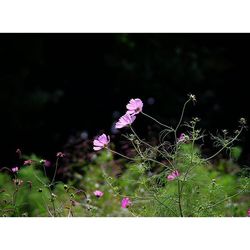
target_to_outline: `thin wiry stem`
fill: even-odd
[[[177,132],[182,122],[186,107],[186,106],[190,101],[190,99],[189,99],[184,103],[183,107],[179,121],[175,129],[174,128],[175,139],[176,144],[177,142]]]
[[[58,165],[59,157],[57,157],[55,170],[54,173],[53,178],[50,185],[53,185],[54,183],[55,178],[57,173]]]
[[[219,201],[213,204],[201,209],[201,210],[205,210],[216,206],[225,201],[229,200],[229,199],[239,195],[239,194],[243,193],[246,189],[245,188],[240,191],[228,197],[226,197],[226,198]]]
[[[120,153],[109,148],[107,148],[107,150],[122,157],[128,160],[133,161],[137,161],[133,158],[131,158],[124,155]]]
[[[180,182],[181,181],[177,180],[178,188],[178,204],[181,218],[182,217],[184,217],[182,207],[182,195],[180,187]]]
[[[173,131],[173,127],[172,129],[171,127],[160,122],[156,119],[149,115],[143,112],[141,112],[143,115],[151,119],[160,125],[167,128],[172,131]]]
[[[163,156],[164,156],[165,160],[166,159],[173,169],[175,169],[171,161],[167,158],[165,156],[159,149],[152,146],[146,142],[145,142],[141,139],[140,138],[132,127],[131,125],[130,128],[131,130],[139,141],[140,142],[144,144],[154,150],[155,150]],[[162,163],[151,158],[146,158],[147,160],[152,161],[159,164],[165,166],[163,167],[167,167],[166,165]],[[144,156],[140,154],[141,157],[144,158],[145,158]]]
[[[242,131],[243,131],[244,127],[243,128],[242,126],[240,130],[234,138],[223,146],[223,147],[214,154],[211,156],[203,160],[206,161],[207,161],[215,157],[216,156],[231,144],[238,138]]]

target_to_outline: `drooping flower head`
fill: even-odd
[[[107,134],[102,134],[102,135],[98,137],[98,138],[94,140],[93,145],[94,145],[93,149],[96,151],[100,150],[106,147],[107,147],[108,143],[109,145],[110,140],[110,136],[105,135]]]
[[[250,216],[250,207],[247,212],[248,216],[249,218]]]
[[[143,101],[142,103],[141,99],[137,98],[135,99],[131,99],[127,105],[126,106],[127,110],[128,109],[127,113],[131,115],[135,115],[141,112],[142,112],[143,105]]]
[[[25,166],[30,165],[34,162],[31,160],[25,160],[23,164]]]
[[[12,168],[11,169],[13,173],[14,173],[18,172],[19,168],[16,166]]]
[[[65,156],[65,154],[61,152],[58,152],[56,155],[57,158],[64,158]]]
[[[102,191],[98,190],[97,190],[92,193],[98,198],[103,196],[104,194]]]
[[[124,197],[126,198],[123,198],[121,202],[121,206],[122,208],[126,208],[130,206],[132,203],[128,197]]]
[[[120,118],[118,122],[116,123],[115,128],[122,128],[124,127],[132,124],[136,118],[136,116],[128,114],[128,111],[126,114],[121,117]]]
[[[180,176],[180,172],[179,174],[178,170],[173,171],[169,176],[168,174],[167,178],[170,182],[171,181],[175,179]]]

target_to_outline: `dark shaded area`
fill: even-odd
[[[179,116],[181,108],[189,92],[197,95],[198,103],[195,107],[187,109],[187,117],[198,116],[202,119],[201,125],[206,129],[235,128],[240,117],[250,118],[248,101],[250,76],[249,74],[250,34],[94,34],[0,34],[0,92],[1,136],[0,147],[1,151],[0,164],[14,164],[16,160],[15,150],[20,147],[26,155],[34,152],[43,157],[55,156],[55,152],[60,151],[70,136],[80,132],[88,132],[90,139],[103,128],[109,133],[114,117],[114,112],[119,111],[121,116],[125,110],[125,106],[130,98],[139,97],[145,101],[145,111],[160,119],[174,123]],[[249,133],[245,133],[241,143],[244,148],[242,159],[243,164],[249,164]],[[137,130],[144,130],[143,122],[139,120]],[[154,98],[155,103],[150,106],[150,98]]]

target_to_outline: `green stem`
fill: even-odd
[[[50,186],[54,184],[54,181],[57,173],[58,165],[59,157],[57,157],[55,170],[54,173],[53,178],[51,182]]]
[[[177,132],[182,122],[186,107],[187,103],[188,104],[190,100],[189,98],[184,104],[182,110],[180,118],[178,123],[175,129],[174,128],[175,141],[177,144]]]
[[[181,202],[182,197],[180,187],[180,182],[178,179],[178,204],[181,218],[182,217],[184,217],[182,209],[182,200]]]
[[[173,170],[175,169],[172,163],[169,159],[165,157],[163,153],[161,151],[140,139],[140,138],[132,127],[131,125],[130,128],[131,130],[139,141],[152,149],[155,150],[163,156],[164,156],[164,157],[168,162],[171,166]],[[165,167],[165,168],[168,167],[164,164],[160,162],[150,158],[146,158],[148,160],[159,164]],[[142,154],[139,155],[143,158],[145,158]]]
[[[234,142],[239,136],[243,130],[244,127],[241,127],[240,131],[238,133],[232,140],[227,143],[219,150],[214,154],[211,156],[203,160],[206,161],[207,161],[215,157],[216,156],[228,146]]]
[[[149,115],[143,112],[141,112],[143,115],[151,119],[160,125],[167,128],[172,131],[173,129],[171,127],[164,124],[160,122],[156,119]]]

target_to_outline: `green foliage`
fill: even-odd
[[[241,153],[241,149],[233,145],[245,127],[245,119],[240,119],[240,127],[231,136],[226,130],[222,131],[222,135],[210,135],[218,151],[207,158],[203,156],[202,149],[197,141],[203,140],[203,132],[196,128],[199,118],[194,118],[188,123],[181,124],[186,105],[190,101],[196,102],[195,95],[189,95],[189,99],[184,105],[179,123],[174,129],[159,122],[147,114],[143,114],[166,128],[160,135],[160,145],[153,145],[146,142],[137,135],[134,129],[130,126],[132,134],[125,136],[134,147],[134,157],[129,157],[115,151],[106,145],[102,151],[92,155],[91,160],[67,162],[67,170],[70,174],[66,184],[55,180],[56,171],[61,167],[62,154],[58,154],[55,164],[51,166],[54,170],[52,177],[48,179],[45,162],[34,155],[30,157],[32,164],[28,166],[22,166],[18,173],[0,173],[0,216],[151,216],[185,216],[189,217],[230,216],[246,216],[250,203],[250,182],[247,173],[243,173],[233,160],[238,159]],[[224,150],[229,152],[231,157],[229,160],[221,159],[213,164],[209,161],[216,158]],[[185,126],[188,130],[177,139],[177,131],[180,126]],[[131,201],[127,208],[121,208],[121,200],[126,197]],[[94,195],[94,190],[100,190],[105,194],[99,198]],[[164,139],[172,133],[173,143]],[[124,157],[117,160],[114,154]]]

